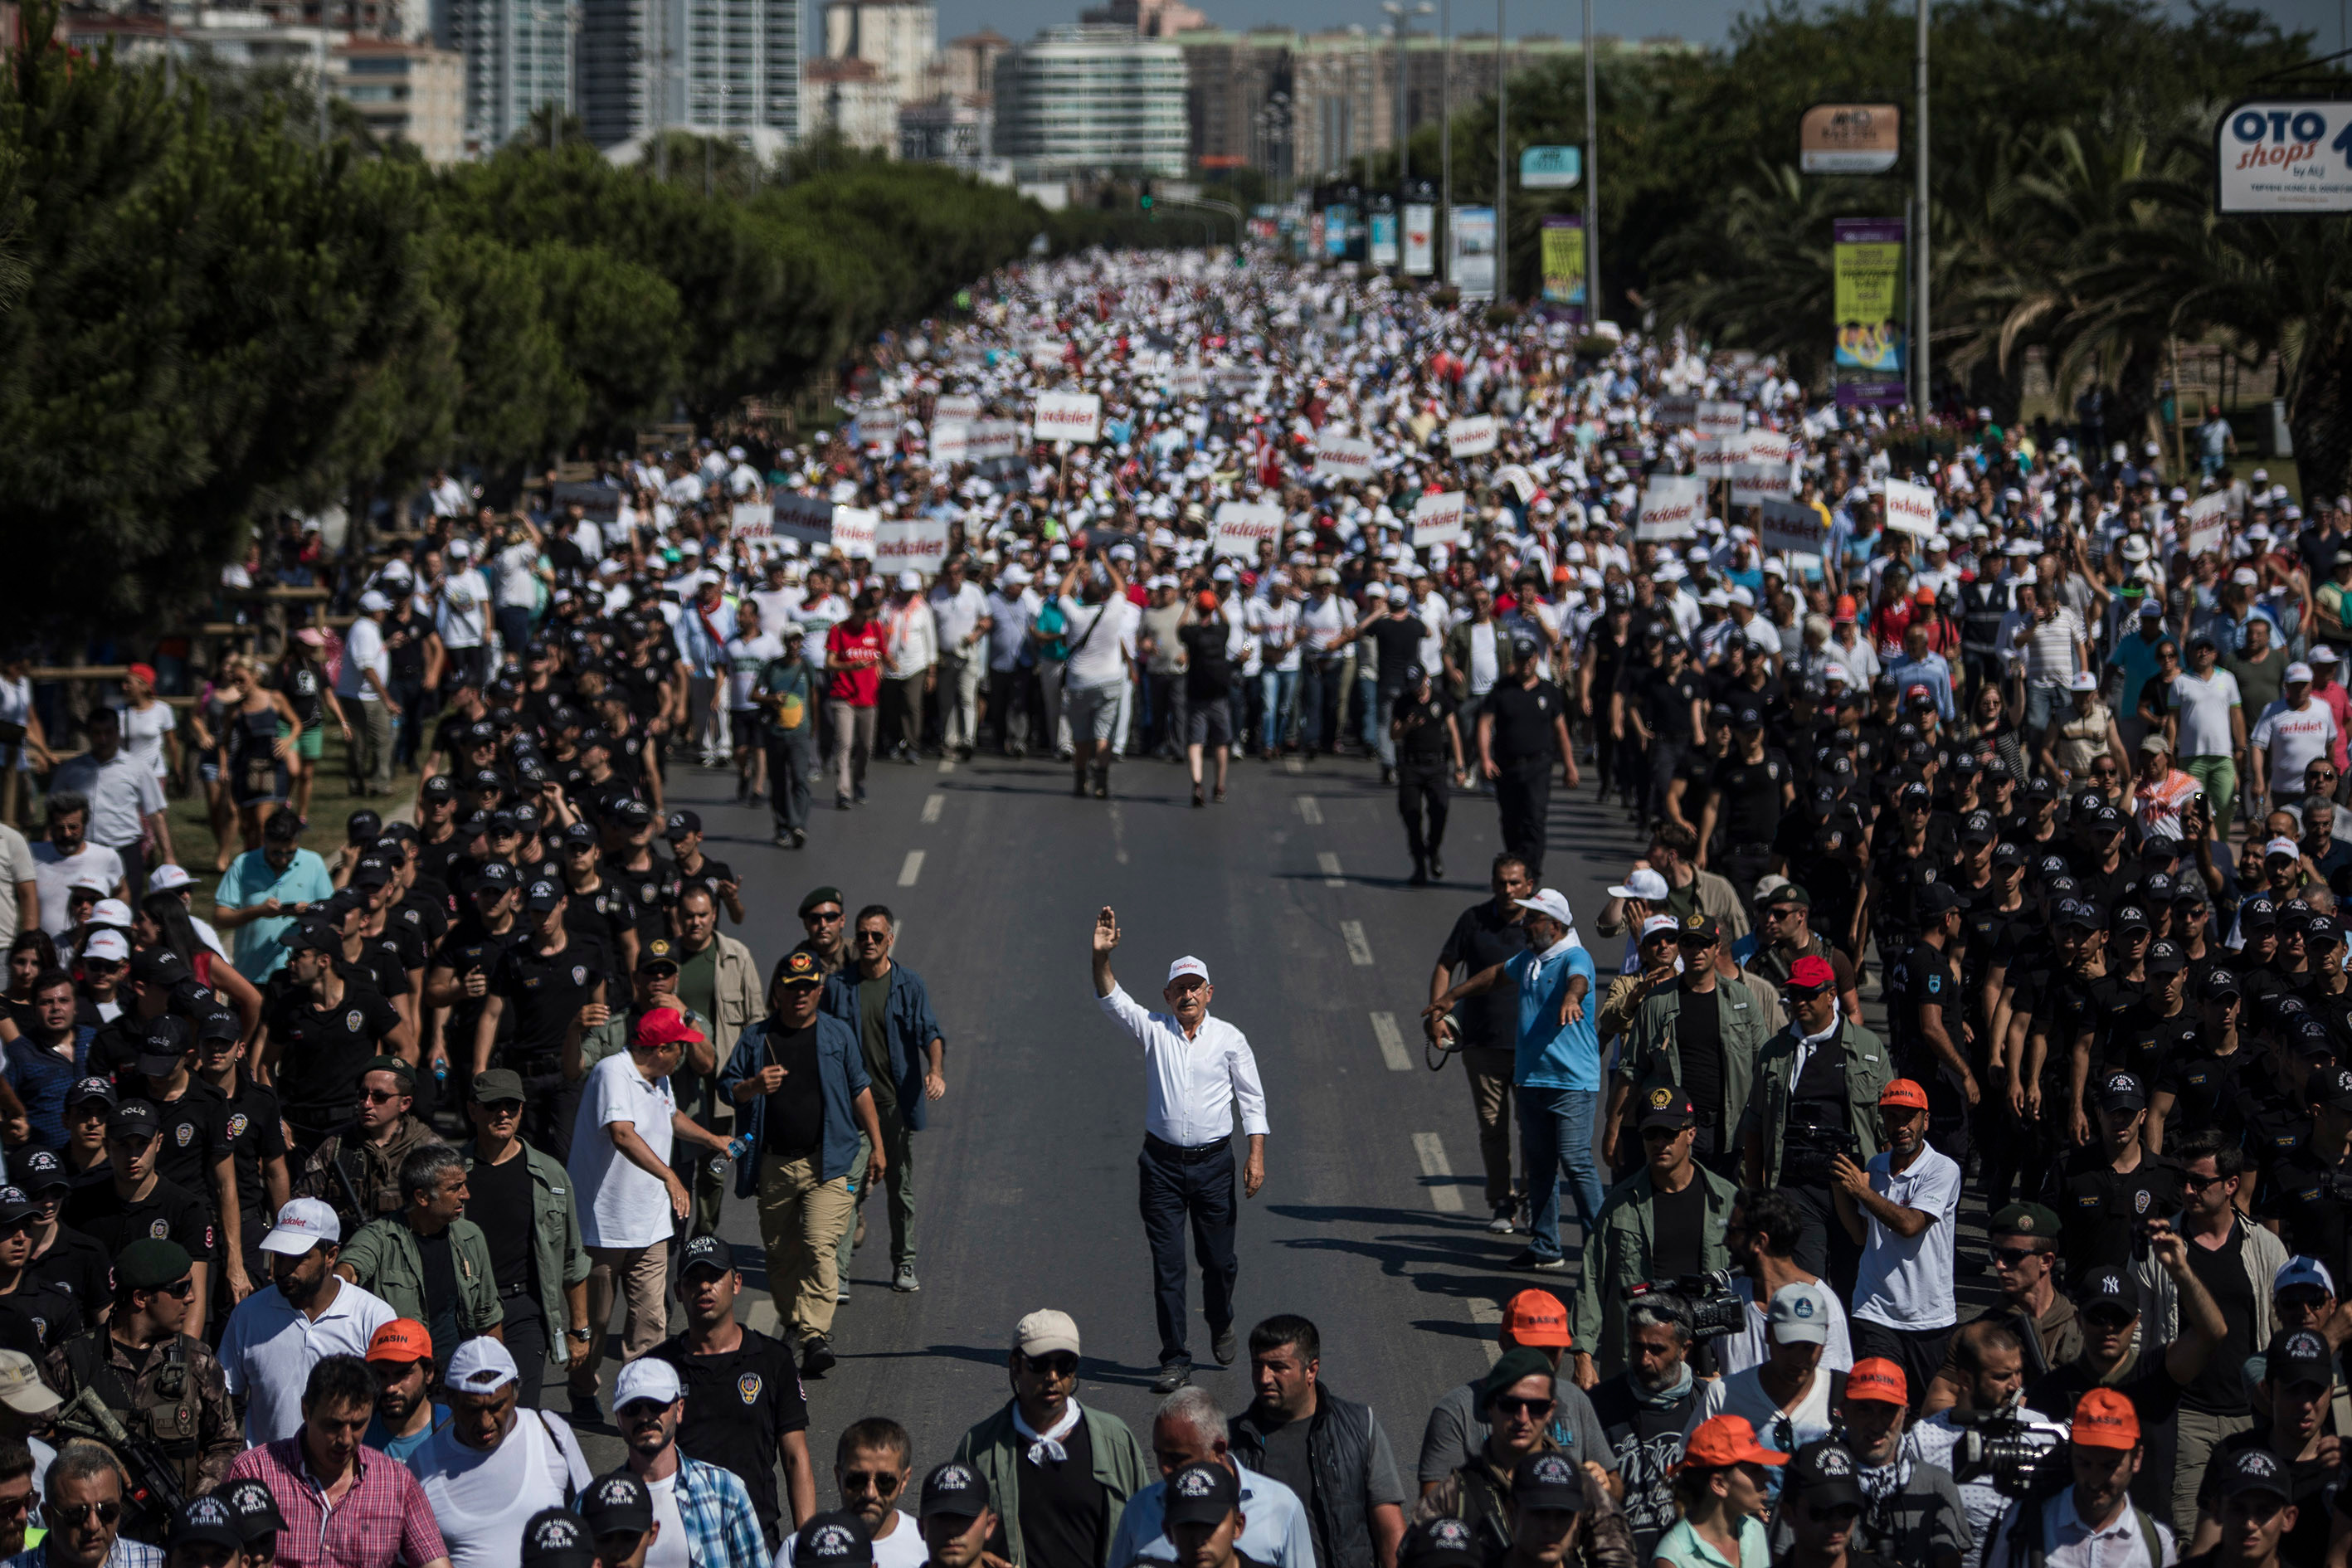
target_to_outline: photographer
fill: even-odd
[[[1833,1405],[1843,1378],[1820,1367],[1829,1317],[1828,1292],[1820,1285],[1790,1285],[1774,1294],[1768,1315],[1770,1353],[1760,1365],[1709,1384],[1700,1395],[1692,1413],[1693,1428],[1721,1413],[1741,1416],[1784,1452],[1832,1433]]]
[[[1688,1099],[1669,1085],[1646,1089],[1640,1124],[1645,1165],[1613,1190],[1603,1206],[1597,1235],[1587,1241],[1580,1281],[1570,1305],[1574,1382],[1587,1391],[1624,1366],[1622,1312],[1640,1282],[1724,1269],[1730,1260],[1724,1238],[1737,1192],[1730,1183],[1694,1162],[1696,1114]]]
[[[1973,1540],[1967,1568],[1975,1568],[1986,1559],[1992,1529],[2011,1500],[1993,1472],[1972,1473],[1962,1479],[1963,1462],[1958,1457],[1972,1427],[1981,1427],[1990,1420],[2011,1428],[2013,1435],[2032,1447],[2053,1447],[2064,1437],[2064,1429],[2045,1414],[2021,1402],[2023,1349],[2014,1331],[1998,1323],[1980,1320],[1961,1329],[1953,1338],[1955,1364],[1961,1375],[1955,1405],[1919,1422],[1914,1428],[1923,1457],[1954,1473]]]
[[[1591,1394],[1591,1409],[1613,1451],[1623,1491],[1623,1506],[1640,1563],[1649,1564],[1655,1542],[1675,1521],[1674,1475],[1684,1451],[1683,1436],[1696,1400],[1696,1384],[1688,1360],[1694,1339],[1690,1310],[1678,1295],[1654,1291],[1636,1300],[1627,1310],[1627,1370],[1600,1384]]]
[[[2126,1395],[2138,1415],[2146,1457],[2133,1491],[2141,1507],[2162,1515],[2170,1509],[2175,1466],[2177,1414],[2183,1389],[2196,1381],[2228,1330],[2212,1298],[2189,1268],[2185,1245],[2163,1220],[2149,1225],[2148,1248],[2180,1293],[2180,1331],[2157,1347],[2139,1333],[2138,1291],[2122,1269],[2102,1267],[2079,1279],[2074,1289],[2084,1342],[2077,1358],[2027,1385],[2026,1403],[2043,1409],[2068,1409],[2094,1387],[2107,1387]]]
[[[1852,1290],[1860,1264],[1860,1245],[1834,1218],[1832,1161],[1838,1155],[1863,1162],[1878,1152],[1878,1106],[1881,1094],[1895,1075],[1891,1054],[1882,1041],[1841,1004],[1839,978],[1826,959],[1811,954],[1796,960],[1782,988],[1790,1020],[1759,1052],[1757,1064],[1758,1092],[1750,1097],[1742,1129],[1748,1184],[1753,1188],[1778,1187],[1804,1210],[1804,1227],[1796,1246],[1797,1261],[1809,1274],[1829,1274],[1842,1290]]]
[[[2298,1510],[2298,1519],[2282,1538],[2281,1552],[2290,1562],[2317,1563],[2324,1559],[2329,1541],[2328,1500],[2340,1482],[2342,1436],[2326,1432],[2335,1358],[2324,1336],[2305,1329],[2283,1331],[2271,1342],[2264,1359],[2256,1426],[2218,1444],[2200,1482],[2192,1552],[2210,1552],[2222,1542],[2221,1504],[2236,1460],[2248,1452],[2273,1458],[2287,1483],[2287,1501]]]
[[[1767,1305],[1780,1289],[1790,1284],[1816,1285],[1820,1279],[1798,1265],[1793,1255],[1803,1223],[1798,1204],[1785,1190],[1750,1189],[1739,1194],[1727,1234],[1727,1245],[1739,1275],[1732,1289],[1747,1304],[1746,1330],[1715,1341],[1716,1369],[1726,1375],[1760,1364],[1769,1355]],[[1846,1372],[1854,1363],[1843,1302],[1835,1289],[1826,1291],[1830,1309],[1829,1334],[1821,1363],[1827,1371]]]
[[[2131,1502],[2127,1490],[2144,1456],[2137,1418],[2128,1401],[2110,1389],[2096,1389],[2084,1395],[2072,1415],[2070,1450],[2072,1486],[2053,1497],[2027,1497],[2009,1506],[1986,1554],[1988,1568],[2172,1568],[2178,1557],[2170,1528]]]

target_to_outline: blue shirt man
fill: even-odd
[[[288,952],[280,938],[310,907],[333,897],[337,891],[323,858],[299,845],[299,823],[290,813],[280,811],[265,825],[263,847],[238,855],[216,886],[215,923],[234,930],[232,961],[240,973],[258,986],[287,963]]]

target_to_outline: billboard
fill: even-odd
[[[1578,146],[1531,146],[1523,150],[1519,163],[1519,184],[1526,190],[1571,188],[1580,182],[1581,155]]]
[[[1581,216],[1553,214],[1543,218],[1540,233],[1541,297],[1545,303],[1566,307],[1570,319],[1581,323],[1586,318],[1586,247]]]
[[[1391,213],[1373,213],[1369,219],[1369,262],[1377,267],[1392,267],[1397,264],[1399,255],[1397,215]]]
[[[1832,219],[1834,371],[1837,401],[1842,405],[1903,403],[1906,365],[1904,317],[1906,309],[1905,219]]]
[[[1407,203],[1403,208],[1402,242],[1404,269],[1410,276],[1430,277],[1434,272],[1434,205],[1425,203]]]
[[[1454,206],[1449,223],[1449,278],[1464,299],[1493,300],[1496,298],[1496,213],[1492,206]]]
[[[1893,168],[1900,152],[1900,119],[1898,107],[1891,104],[1822,104],[1810,109],[1800,121],[1801,172],[1810,174],[1879,174]]]
[[[2291,100],[2242,101],[2223,111],[2215,127],[2216,211],[2222,215],[2319,215],[2352,211],[2352,103]]]

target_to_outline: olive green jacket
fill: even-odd
[[[1751,1134],[1761,1139],[1763,1158],[1762,1186],[1780,1184],[1787,1116],[1793,1085],[1792,1072],[1799,1037],[1792,1024],[1773,1037],[1765,1046],[1757,1062],[1757,1081],[1741,1130],[1742,1148]],[[1880,1151],[1879,1095],[1896,1075],[1889,1050],[1873,1031],[1850,1019],[1841,1022],[1838,1039],[1845,1050],[1847,1127],[1857,1143],[1856,1163],[1864,1163]]]
[[[426,1300],[421,1250],[415,1235],[403,1216],[372,1220],[343,1246],[337,1266],[352,1268],[360,1286],[381,1298],[401,1316],[429,1326],[435,1315]],[[457,1332],[459,1339],[474,1338],[503,1321],[503,1313],[486,1239],[478,1226],[463,1217],[451,1221],[448,1232],[452,1262],[457,1283]],[[446,1355],[446,1347],[436,1347],[436,1360]]]
[[[521,1147],[531,1177],[532,1215],[531,1236],[539,1298],[547,1324],[551,1358],[561,1363],[562,1355],[553,1354],[563,1342],[560,1336],[570,1323],[565,1289],[586,1279],[592,1268],[580,1232],[573,1185],[563,1164],[526,1142]],[[471,1140],[457,1149],[470,1173],[479,1157],[477,1143]]]
[[[1570,1307],[1570,1331],[1575,1347],[1592,1352],[1598,1374],[1605,1379],[1624,1368],[1624,1311],[1634,1285],[1654,1279],[1653,1181],[1646,1166],[1612,1189],[1595,1223],[1596,1240],[1587,1247],[1582,1279]],[[1705,1189],[1700,1268],[1702,1271],[1723,1269],[1730,1265],[1725,1234],[1738,1188],[1701,1165],[1693,1165],[1694,1177]]]
[[[1717,1006],[1723,1058],[1723,1106],[1712,1132],[1717,1151],[1735,1149],[1734,1140],[1755,1083],[1757,1058],[1778,1024],[1743,979],[1718,978],[1709,999]],[[1682,984],[1661,987],[1643,1001],[1628,1028],[1618,1070],[1621,1079],[1633,1090],[1654,1082],[1683,1083],[1675,1025],[1686,994]]]

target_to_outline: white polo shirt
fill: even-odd
[[[1870,1187],[1893,1204],[1928,1214],[1933,1222],[1915,1237],[1902,1237],[1864,1209],[1866,1235],[1853,1296],[1853,1318],[1899,1330],[1950,1328],[1957,1321],[1955,1268],[1956,1223],[1963,1175],[1958,1163],[1925,1144],[1919,1155],[1903,1173],[1891,1172],[1892,1151],[1883,1152],[1867,1162]]]
[[[675,1100],[668,1078],[648,1081],[626,1050],[599,1061],[588,1075],[576,1121],[568,1166],[576,1189],[583,1244],[591,1247],[640,1247],[670,1238],[674,1217],[666,1184],[621,1155],[607,1129],[615,1123],[629,1122],[656,1160],[667,1165],[673,1154]]]
[[[288,1302],[275,1284],[258,1290],[233,1309],[218,1351],[228,1391],[247,1400],[244,1431],[249,1447],[294,1436],[302,1427],[301,1398],[311,1370],[322,1357],[342,1353],[364,1358],[375,1331],[399,1315],[390,1304],[364,1289],[338,1277],[336,1297],[315,1320]]]
[[[2179,1557],[2171,1526],[2161,1520],[2153,1520],[2158,1550],[2152,1555],[2136,1508],[2127,1505],[2106,1528],[2094,1531],[2078,1514],[2072,1489],[2042,1503],[2050,1549],[2044,1561],[2047,1568],[2174,1568]],[[2011,1551],[2009,1521],[2004,1518],[1985,1557],[1990,1568],[2021,1568],[2026,1554]]]

